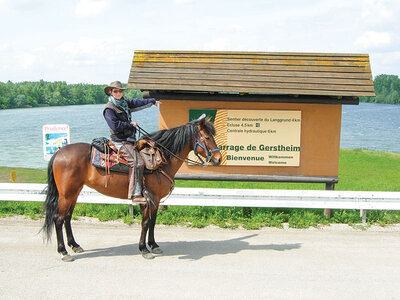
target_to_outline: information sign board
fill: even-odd
[[[211,117],[217,132],[215,139],[218,146],[223,156],[221,165],[232,166],[300,166],[300,157],[301,111],[291,110],[230,110],[218,109],[214,110],[208,109],[190,109],[188,117],[192,120],[204,113]],[[195,159],[194,153],[190,153],[191,158]]]

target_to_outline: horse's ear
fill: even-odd
[[[203,114],[196,120],[199,120],[199,124],[200,128],[204,128],[205,124],[205,120],[206,116],[207,115]]]
[[[200,128],[204,128],[205,127],[205,123],[206,119],[205,118],[201,118],[203,119],[200,119],[199,126]]]
[[[203,113],[197,120],[201,121],[199,120],[206,118],[206,115]]]
[[[205,119],[207,120],[205,121],[210,122],[212,118],[212,117],[209,117]]]

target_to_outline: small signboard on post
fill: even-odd
[[[43,125],[43,146],[44,158],[46,161],[50,161],[51,156],[64,146],[69,144],[70,140],[69,125],[65,124],[54,124],[50,125]]]

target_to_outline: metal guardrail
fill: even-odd
[[[199,206],[251,207],[307,208],[352,209],[363,210],[363,218],[365,222],[365,210],[400,210],[400,192],[387,192],[316,190],[275,190],[253,189],[232,189],[180,188],[176,187],[170,196],[163,200],[162,205]],[[0,201],[44,201],[45,195],[43,191],[46,186],[45,184],[29,184],[7,183],[0,183]],[[105,196],[92,189],[85,186],[78,197],[78,203],[126,204],[130,204],[129,200],[116,198]]]

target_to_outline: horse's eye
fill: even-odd
[[[205,137],[206,140],[210,140],[210,137]]]

